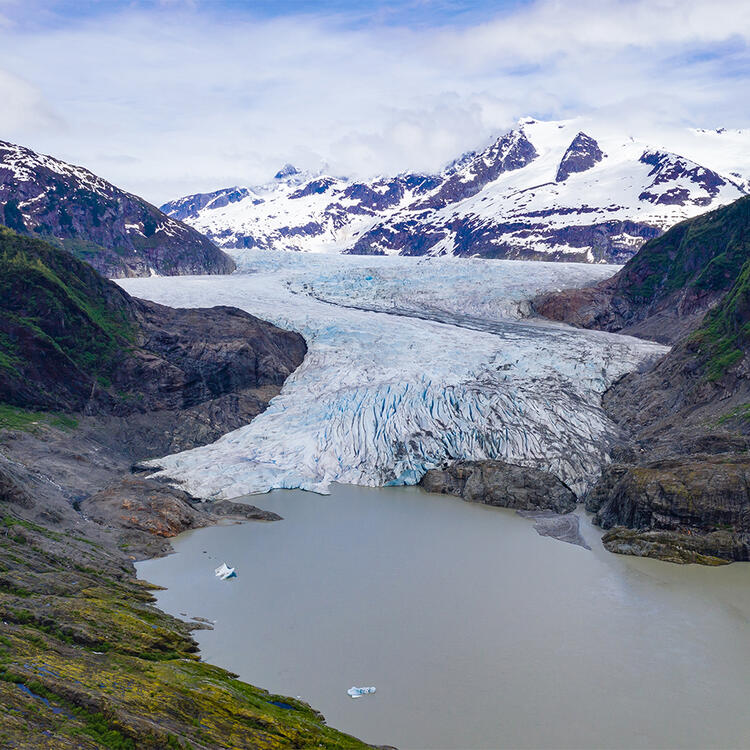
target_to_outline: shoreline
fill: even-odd
[[[154,585],[137,578],[135,560],[157,558],[169,553],[175,530],[254,520],[275,520],[279,516],[250,506],[225,502],[191,505],[185,492],[128,474],[126,462],[90,437],[84,419],[74,432],[40,423],[31,427],[32,432],[0,430],[0,618],[4,623],[0,647],[0,701],[7,715],[0,733],[0,744],[27,749],[47,746],[49,737],[55,737],[59,747],[98,747],[109,742],[123,748],[202,748],[311,743],[325,747],[365,748],[369,746],[326,725],[321,714],[302,701],[270,693],[238,680],[233,673],[202,661],[193,633],[207,625],[198,621],[187,623],[161,610],[155,603]],[[126,503],[130,513],[119,518]]]
[[[661,695],[672,674],[689,675],[694,658],[713,658],[702,650],[706,640],[729,638],[714,666],[718,671],[746,629],[735,611],[750,612],[744,581],[748,567],[673,566],[657,560],[612,555],[599,542],[602,532],[580,506],[574,511],[591,551],[538,536],[531,520],[519,518],[514,511],[426,493],[415,487],[371,488],[340,486],[329,497],[295,490],[276,491],[264,506],[285,517],[284,524],[209,528],[180,537],[175,546],[180,554],[138,568],[139,574],[168,588],[157,595],[166,611],[217,620],[214,632],[195,633],[205,657],[277,691],[299,695],[320,708],[332,724],[374,743],[389,741],[401,747],[492,746],[484,729],[494,721],[480,709],[485,704],[461,686],[483,684],[488,700],[498,697],[497,708],[516,706],[521,712],[515,720],[506,712],[508,737],[518,740],[518,732],[531,727],[522,711],[537,712],[521,697],[540,690],[539,715],[584,718],[590,706],[573,707],[574,695],[560,696],[542,675],[549,669],[568,675],[582,656],[581,675],[572,678],[579,691],[604,683],[615,696],[637,680],[656,681]],[[372,701],[352,704],[345,689],[358,684],[376,685],[379,693]],[[685,612],[695,613],[678,655],[667,647]],[[238,569],[238,582],[216,583],[212,569],[224,559]],[[658,721],[657,708],[668,710],[663,700],[652,712],[644,703],[644,715],[663,741],[670,727]],[[537,658],[527,661],[512,645],[519,637]],[[432,745],[443,730],[454,744],[463,733],[464,744]],[[611,704],[615,725],[621,728],[628,715]],[[699,698],[699,685],[685,685],[689,705]],[[442,722],[439,706],[448,706],[455,722]],[[598,746],[623,735],[600,733]],[[519,679],[519,690],[502,691],[502,685]],[[713,701],[710,717],[727,716]],[[359,556],[365,562],[352,568],[347,563]],[[643,608],[654,615],[644,623]],[[604,690],[597,711],[607,703]],[[594,726],[584,736],[597,737]],[[567,707],[555,713],[561,699]],[[743,718],[727,726],[743,726]]]

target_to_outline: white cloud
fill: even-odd
[[[16,76],[0,69],[0,101],[2,105],[0,109],[0,133],[56,129],[60,129],[64,127],[62,119],[45,102],[39,91],[31,84]]]
[[[538,2],[464,29],[349,25],[341,17],[309,15],[260,20],[241,15],[224,18],[192,10],[134,11],[55,28],[24,32],[0,29],[2,49],[0,92],[11,90],[14,114],[0,114],[0,138],[14,140],[79,163],[156,202],[189,192],[264,180],[287,160],[313,167],[325,160],[338,173],[368,174],[413,169],[435,169],[464,150],[476,147],[523,115],[551,116],[598,115],[646,132],[674,124],[746,126],[747,74],[750,70],[750,4],[743,0],[681,0],[582,1],[578,2]],[[70,126],[63,130],[53,113],[59,112]]]

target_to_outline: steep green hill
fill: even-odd
[[[127,355],[136,339],[138,328],[135,308],[131,299],[115,285],[102,278],[93,268],[45,242],[0,228],[0,400],[18,405],[45,408],[80,409],[98,386],[107,387],[113,372]]]
[[[654,306],[682,291],[693,290],[696,296],[725,292],[731,287],[750,254],[750,197],[745,197],[729,205],[678,224],[663,235],[648,242],[625,266],[617,276],[617,291],[635,304]]]
[[[586,289],[570,290],[544,295],[535,300],[534,306],[541,315],[579,326],[623,332],[668,343],[672,343],[700,324],[703,314],[723,297],[737,280],[750,253],[750,197],[745,197],[731,204],[676,225],[659,238],[651,240],[612,278]]]
[[[133,298],[85,263],[49,243],[0,228],[0,402],[35,410],[120,414],[161,409],[179,409],[250,388],[281,384],[301,361],[306,349],[303,338],[235,309],[221,307],[198,311],[176,310]]]

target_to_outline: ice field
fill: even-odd
[[[152,461],[163,473],[197,496],[230,498],[277,488],[301,488],[325,493],[331,481],[364,485],[414,484],[427,469],[453,459],[501,458],[514,463],[547,469],[580,492],[608,458],[609,443],[616,429],[599,407],[601,393],[618,377],[666,351],[665,347],[614,334],[584,331],[522,318],[528,309],[526,301],[537,292],[592,283],[615,273],[614,266],[442,258],[358,257],[243,250],[234,254],[241,271],[229,276],[131,278],[117,281],[131,294],[178,307],[233,305],[278,325],[301,332],[308,344],[308,355],[264,413],[248,425],[225,435],[213,444]]]

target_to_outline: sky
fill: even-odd
[[[0,138],[85,166],[109,180],[158,204],[185,194],[267,181],[286,161],[307,169],[360,177],[411,170],[434,171],[467,150],[483,146],[525,116],[553,119],[585,116],[633,134],[657,138],[677,127],[750,127],[750,5],[746,0],[389,0],[0,0]]]

